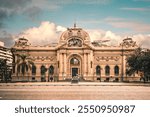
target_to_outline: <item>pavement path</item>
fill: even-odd
[[[81,82],[77,83],[63,82],[27,82],[25,83],[20,82],[16,83],[0,83],[0,86],[20,86],[18,85],[25,86],[70,86],[74,85],[83,86],[150,86],[150,83],[124,83],[116,82],[118,83],[112,82]]]
[[[77,84],[72,84],[68,82],[62,82],[54,83],[49,82],[51,83],[0,83],[0,100],[5,100],[9,99],[16,100],[150,100],[150,84],[138,83],[116,83],[92,82],[85,82]]]

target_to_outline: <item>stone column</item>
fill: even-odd
[[[56,74],[59,74],[60,71],[60,59],[59,59],[59,51],[57,51],[57,67],[56,68],[57,68],[57,71]],[[59,65],[58,65],[59,64]],[[59,67],[58,67],[59,66]]]
[[[115,65],[110,65],[112,64],[109,65],[110,69],[110,81],[113,81],[115,77],[114,70]]]
[[[84,76],[86,76],[86,71],[87,73],[86,69],[87,71],[87,67],[86,63],[87,65],[86,58],[86,53],[84,53]]]
[[[66,76],[67,66],[66,57],[66,53],[64,53],[64,76]]]
[[[60,53],[59,62],[59,68],[60,66],[59,70],[60,68],[59,73],[61,77],[62,75],[62,69],[63,65],[62,58],[62,53]]]
[[[94,65],[93,56],[93,51],[91,51],[90,57],[91,59],[90,64],[91,72],[91,76],[93,76],[93,70],[94,66],[93,65]],[[92,67],[91,66],[92,63]]]
[[[90,62],[91,64],[90,53],[87,54],[88,60],[87,62],[88,66],[88,76],[89,76],[91,72],[90,73],[91,69],[91,65]]]
[[[124,54],[123,59],[123,74],[125,78],[126,75],[126,56]]]

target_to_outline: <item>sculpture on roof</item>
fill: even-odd
[[[79,39],[73,38],[68,41],[68,46],[71,47],[81,47],[82,45],[82,41]]]
[[[133,38],[127,38],[123,40],[123,42],[119,45],[122,46],[123,46],[127,48],[130,47],[136,47],[137,46],[136,42],[131,39]]]
[[[31,45],[30,44],[27,39],[23,38],[19,38],[19,40],[15,41],[15,46],[20,46],[23,47]]]

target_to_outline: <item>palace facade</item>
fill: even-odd
[[[21,38],[17,40],[12,48],[13,50],[14,60],[15,64],[21,58],[17,55],[27,55],[30,60],[34,63],[29,71],[23,76],[21,72],[18,73],[18,65],[14,64],[12,80],[24,80],[49,81],[52,77],[55,81],[62,80],[66,80],[70,79],[74,77],[78,77],[82,80],[95,81],[111,81],[134,80],[139,80],[139,77],[137,75],[133,76],[128,76],[126,73],[127,66],[126,62],[126,58],[138,47],[134,41],[130,38],[124,39],[122,43],[117,46],[109,46],[102,43],[95,42],[91,42],[89,34],[81,28],[73,27],[74,28],[69,28],[64,32],[62,34],[57,44],[53,44],[45,46],[32,46],[27,39]]]

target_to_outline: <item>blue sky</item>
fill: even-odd
[[[60,26],[65,27],[72,27],[74,22],[76,22],[78,27],[82,27],[86,30],[99,30],[110,31],[116,34],[121,35],[136,35],[140,34],[145,35],[150,35],[150,0],[10,0],[0,0],[1,5],[0,6],[0,29],[1,33],[0,37],[5,41],[4,38],[5,36],[3,32],[12,36],[16,35],[20,33],[33,27],[39,27],[41,24],[41,22],[48,21]]]

